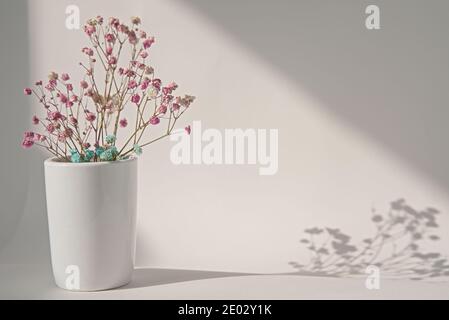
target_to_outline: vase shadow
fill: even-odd
[[[183,282],[200,280],[218,278],[257,275],[256,273],[225,272],[216,271],[196,270],[176,269],[154,268],[135,268],[132,281],[128,284],[118,289],[127,289],[148,287]]]

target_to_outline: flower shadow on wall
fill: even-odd
[[[400,199],[391,203],[388,213],[382,215],[373,210],[371,220],[374,224],[376,231],[372,237],[367,238],[356,244],[352,242],[351,237],[338,229],[328,228],[319,228],[315,227],[303,230],[308,235],[299,241],[306,246],[312,256],[306,265],[295,262],[288,263],[296,269],[298,274],[306,275],[329,276],[341,277],[346,276],[364,275],[367,267],[373,265],[379,267],[382,276],[394,278],[406,278],[414,280],[419,280],[432,278],[440,280],[449,278],[449,260],[437,252],[422,253],[422,246],[427,242],[435,242],[441,239],[433,233],[438,227],[437,218],[440,212],[432,207],[420,211],[416,210],[406,203],[404,199]]]

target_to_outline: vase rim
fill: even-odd
[[[65,167],[92,167],[99,166],[118,165],[128,163],[135,161],[137,161],[137,157],[131,155],[128,159],[112,161],[89,162],[82,162],[78,163],[59,161],[57,157],[52,157],[48,158],[44,161],[44,165],[46,166]]]

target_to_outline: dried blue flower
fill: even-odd
[[[85,160],[88,162],[94,157],[95,153],[94,151],[90,150],[85,150]]]
[[[106,150],[102,147],[100,146],[95,149],[95,153],[97,156],[101,156],[101,154]]]
[[[75,163],[79,163],[82,162],[82,158],[80,154],[76,151],[71,151],[71,158],[70,156],[71,162]]]
[[[100,159],[103,161],[115,161],[118,154],[117,148],[114,146],[110,146],[112,147],[108,148],[101,153],[100,155]]]
[[[107,135],[106,138],[106,142],[109,144],[113,144],[116,140],[116,136],[112,134],[111,135]]]
[[[134,153],[139,156],[142,154],[142,148],[137,144],[136,143],[133,147]]]

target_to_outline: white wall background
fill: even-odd
[[[82,32],[65,29],[65,7],[71,3],[80,6],[82,22],[98,14],[126,19],[134,15],[140,16],[146,29],[158,40],[151,51],[153,64],[162,79],[176,81],[183,92],[195,94],[198,98],[183,123],[201,119],[204,128],[279,128],[279,170],[276,176],[259,176],[256,166],[175,166],[169,161],[170,141],[166,140],[145,150],[140,162],[137,264],[144,266],[259,272],[277,272],[290,271],[287,261],[307,259],[308,255],[298,243],[304,228],[311,226],[339,227],[358,239],[373,231],[369,221],[371,207],[384,209],[390,201],[403,197],[416,209],[432,206],[449,213],[448,89],[449,81],[449,47],[447,40],[449,3],[442,1],[208,1],[204,0],[64,1],[28,1],[29,42],[8,42],[20,49],[18,54],[29,53],[28,80],[21,72],[13,82],[18,85],[2,94],[2,111],[13,113],[14,130],[2,135],[2,199],[0,263],[47,262],[49,257],[45,213],[41,157],[35,150],[27,153],[19,149],[19,123],[25,129],[23,117],[30,117],[37,105],[33,103],[25,115],[28,101],[25,97],[5,98],[35,80],[46,77],[49,70],[69,72],[74,78],[82,73],[77,64],[82,58],[80,50],[87,42]],[[381,31],[367,31],[364,25],[364,8],[373,2],[381,6]],[[445,214],[440,217],[442,240],[432,249],[448,254],[449,217]],[[12,33],[1,27],[2,43]],[[2,58],[2,67],[14,70]],[[8,83],[8,77],[2,72],[2,83]]]

